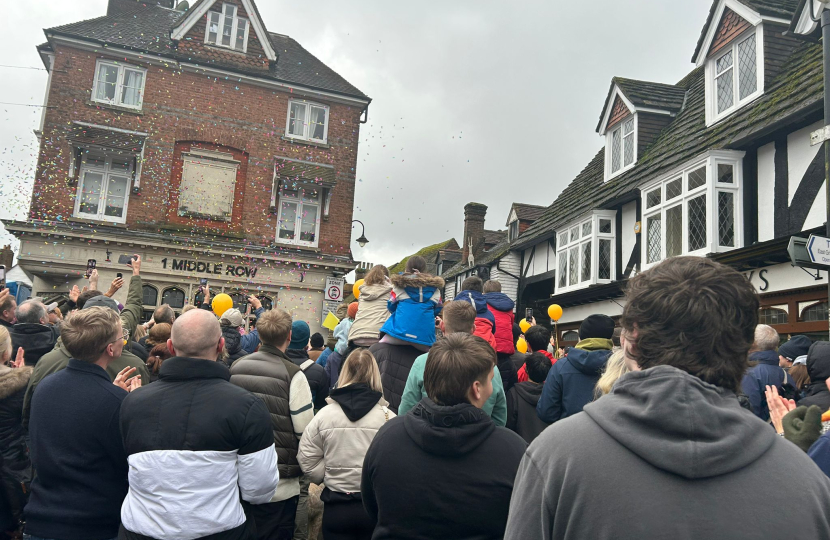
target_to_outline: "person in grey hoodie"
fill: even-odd
[[[830,538],[830,481],[801,449],[777,435],[766,423],[740,407],[735,393],[746,370],[758,316],[759,299],[752,285],[737,271],[706,258],[675,257],[629,280],[622,323],[626,340],[626,361],[633,370],[618,380],[611,393],[586,406],[583,412],[549,426],[528,448],[517,473],[505,539],[609,539],[700,538],[751,539]],[[786,501],[786,513],[781,511],[780,501]]]

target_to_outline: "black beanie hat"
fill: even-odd
[[[578,332],[580,340],[595,338],[612,339],[615,327],[615,323],[612,318],[606,315],[595,314],[588,317],[581,324]]]
[[[313,348],[322,348],[325,343],[323,336],[319,333],[314,333],[310,339],[310,343]]]

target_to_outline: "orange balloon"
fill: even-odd
[[[360,295],[360,289],[359,291],[360,286],[364,284],[364,279],[361,279],[356,281],[353,287],[353,293],[356,299],[358,299]]]
[[[522,319],[519,324],[522,333],[527,332],[530,327],[532,326],[530,322],[529,323],[526,319]]]
[[[528,345],[524,338],[525,337],[519,337],[519,338],[516,343],[516,349],[521,353],[527,353],[528,349]]]
[[[550,318],[554,321],[558,321],[562,317],[563,313],[562,307],[557,304],[551,304],[548,309],[548,314]]]
[[[220,293],[213,298],[211,305],[214,312],[217,316],[221,317],[225,312],[233,307],[233,302],[232,298],[228,295],[224,293]]]

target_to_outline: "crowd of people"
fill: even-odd
[[[710,259],[677,256],[631,278],[621,320],[597,313],[582,320],[577,346],[563,351],[542,323],[523,330],[515,321],[515,306],[497,281],[468,277],[453,301],[442,302],[443,279],[426,273],[426,260],[412,256],[401,275],[377,265],[366,276],[356,301],[337,310],[340,322],[328,339],[283,309],[265,309],[253,295],[249,300],[256,327],[246,331],[246,315],[233,308],[215,314],[208,289],[179,315],[165,304],[141,325],[141,258],[133,257],[125,306],[111,298],[125,283],[119,277],[105,293],[98,290],[95,272],[84,290],[73,287],[69,301],[59,307],[33,298],[18,305],[5,289],[0,296],[0,527],[8,536],[39,540],[409,539],[728,538],[830,538],[830,343],[796,335],[785,342],[772,327],[758,324],[759,298],[743,275]],[[526,354],[515,348],[520,336],[529,346]],[[750,497],[774,488],[775,497]]]

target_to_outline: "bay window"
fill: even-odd
[[[286,137],[323,143],[327,143],[327,136],[329,109],[327,106],[300,101],[290,100],[288,108],[288,115],[286,129]]]
[[[247,19],[237,16],[238,10],[236,5],[227,3],[222,5],[222,11],[209,11],[208,18],[205,41],[208,44],[231,49],[242,52],[246,52],[248,39],[250,28],[250,23]]]
[[[741,230],[739,218],[743,152],[719,151],[710,154],[687,165],[664,178],[641,189],[644,227],[642,231],[643,267],[647,268],[667,258],[682,255],[705,255],[741,247]]]
[[[557,293],[566,292],[600,283],[609,283],[614,277],[615,245],[615,211],[596,211],[590,215],[569,225],[566,229],[558,233],[557,250]]]
[[[707,124],[711,125],[763,94],[763,29],[759,26],[738,37],[707,61],[706,73],[707,87],[706,95],[707,109]]]
[[[126,222],[126,214],[129,192],[129,187],[134,171],[134,157],[125,155],[111,155],[85,150],[82,155],[80,165],[78,189],[75,202],[74,213],[75,217],[111,222],[122,223]]]
[[[92,95],[92,101],[134,109],[142,109],[143,97],[146,75],[146,70],[112,61],[97,60]]]
[[[320,185],[287,181],[283,181],[279,188],[277,242],[291,244],[316,247],[318,243],[319,230],[323,199],[323,189]]]

